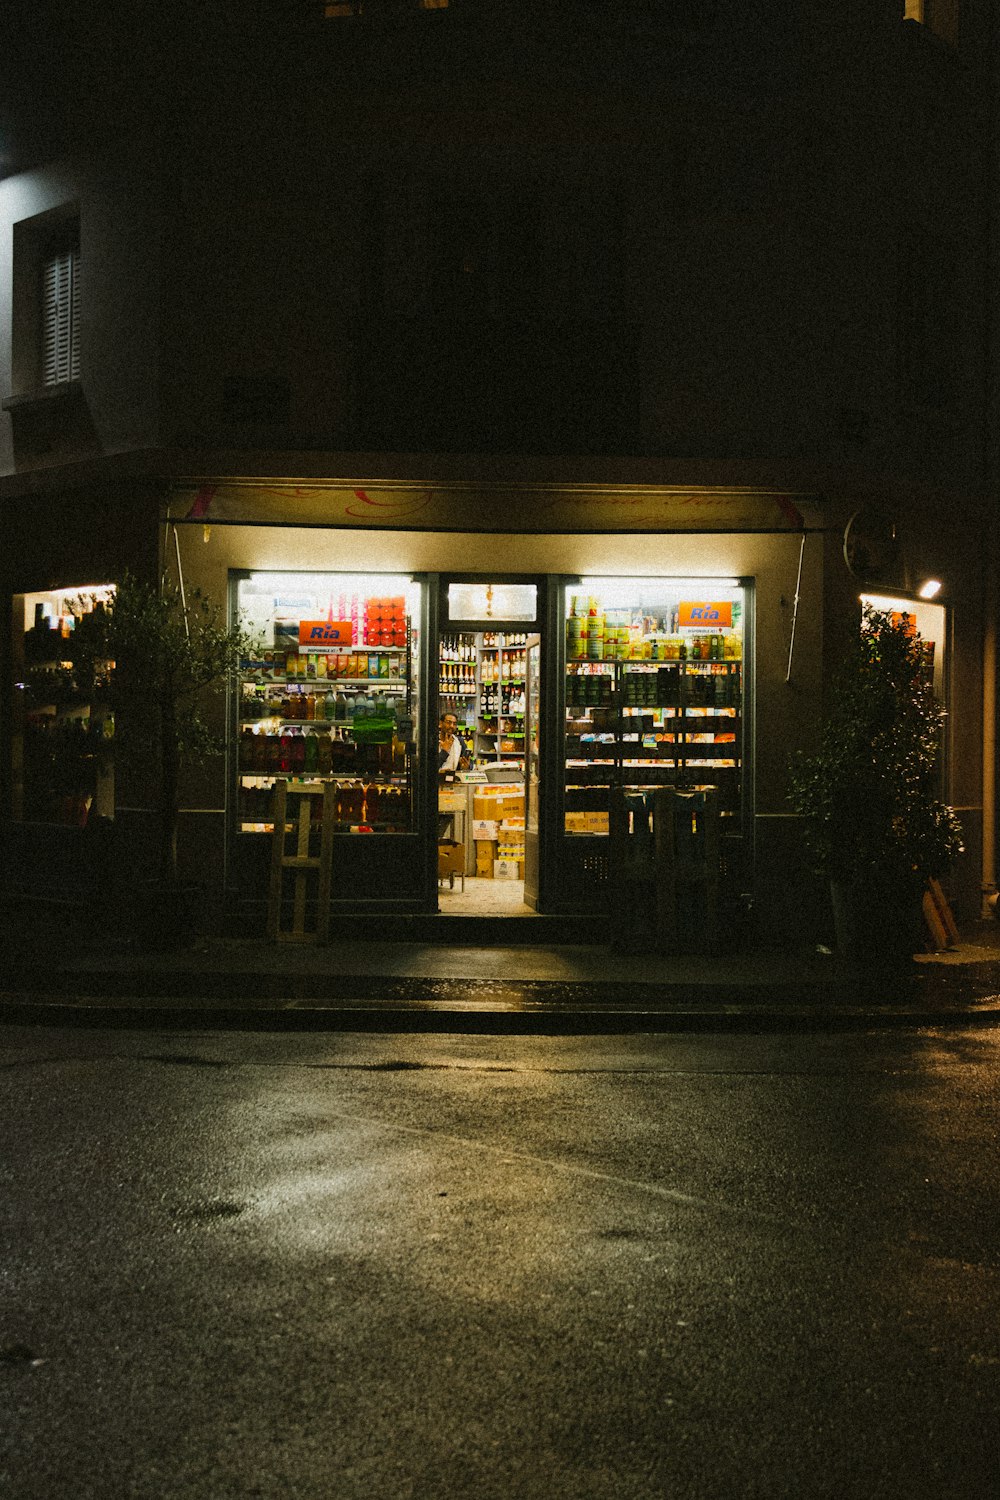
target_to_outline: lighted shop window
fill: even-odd
[[[327,20],[342,17],[361,16],[366,12],[373,13],[386,9],[385,0],[353,0],[335,0],[335,3],[327,3],[324,8],[324,14]],[[448,8],[450,0],[411,0],[410,4],[397,4],[391,8],[399,10],[413,9],[422,11],[443,10]]]
[[[273,791],[278,777],[334,785],[334,825],[339,833],[396,833],[413,831],[413,780],[416,769],[415,725],[419,719],[419,628],[421,588],[409,575],[259,571],[238,580],[236,604],[241,623],[261,645],[242,665],[238,692],[237,827],[241,833],[271,833]]]
[[[950,45],[955,45],[958,40],[960,5],[959,0],[905,0],[904,18],[920,23]]]
[[[87,585],[22,596],[23,632],[15,658],[16,672],[12,742],[12,811],[14,820],[84,828],[114,816],[114,721],[109,692],[111,662],[94,659],[96,606],[105,606],[114,592],[110,584]]]
[[[925,645],[927,660],[933,665],[932,684],[936,696],[943,701],[945,694],[944,662],[946,645],[947,611],[944,606],[921,599],[902,598],[898,596],[864,593],[858,596],[862,603],[874,609],[909,619]]]
[[[448,597],[448,613],[450,622],[530,622],[535,620],[537,612],[537,588],[535,584],[485,583],[462,582],[449,584]]]

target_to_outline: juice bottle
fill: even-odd
[[[299,729],[294,729],[291,733],[291,768],[294,774],[301,774],[305,767],[306,736],[305,732]]]

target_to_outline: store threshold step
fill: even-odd
[[[607,942],[610,931],[605,920],[593,915],[533,915],[522,917],[472,915],[466,916],[439,913],[394,915],[390,925],[384,916],[351,914],[342,916],[331,915],[328,940],[335,942],[339,940],[447,944],[459,946],[537,946],[590,944]]]

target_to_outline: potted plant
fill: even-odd
[[[184,596],[178,585],[165,578],[157,585],[125,572],[107,604],[91,613],[86,647],[97,658],[114,662],[109,694],[115,721],[116,754],[149,767],[157,820],[156,875],[137,887],[143,896],[137,916],[141,936],[149,945],[174,946],[193,940],[195,925],[191,887],[179,879],[177,848],[181,767],[222,750],[225,741],[204,715],[211,696],[224,691],[241,658],[252,651],[254,642],[244,630],[227,626],[210,600],[196,591]]]
[[[934,695],[923,643],[903,617],[865,605],[861,625],[834,680],[832,701],[816,753],[793,756],[790,786],[790,802],[803,821],[803,838],[816,867],[830,879],[837,949],[843,955],[873,968],[911,960],[919,942],[922,895],[929,877],[941,876],[962,847],[957,817],[938,797],[937,760],[943,709]]]

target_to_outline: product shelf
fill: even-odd
[[[731,818],[738,810],[742,754],[742,657],[723,660],[651,660],[626,658],[613,661],[568,661],[564,721],[566,834],[607,834],[602,821],[604,808],[593,801],[599,793],[605,800],[613,786],[638,791],[669,785],[688,789],[710,777],[719,788],[722,812]]]

